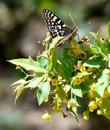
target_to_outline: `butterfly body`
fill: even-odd
[[[62,20],[49,10],[47,9],[43,9],[42,11],[42,15],[47,26],[50,33],[52,37],[53,38],[54,38],[59,35],[59,36],[63,36],[66,38],[64,39],[68,39],[70,36],[74,35],[74,37],[77,33],[77,28],[75,27],[72,29],[67,26]]]

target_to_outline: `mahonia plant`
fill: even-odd
[[[47,37],[42,44],[45,48],[45,51],[44,51],[38,55],[36,60],[32,59],[31,57],[27,58],[13,59],[8,61],[17,66],[17,69],[19,69],[26,74],[24,78],[19,80],[12,84],[16,97],[15,99],[16,101],[25,89],[31,89],[35,92],[33,93],[37,99],[39,106],[43,103],[47,103],[51,107],[54,112],[62,112],[63,116],[67,118],[67,113],[69,113],[78,120],[78,110],[83,109],[82,114],[84,119],[88,121],[90,113],[95,112],[99,115],[102,115],[109,119],[110,119],[110,24],[109,22],[107,34],[105,39],[101,38],[98,33],[90,32],[91,36],[89,36],[93,38],[92,42],[90,42],[88,37],[84,36],[80,42],[77,40],[73,37],[67,41],[63,41],[63,37],[58,36],[52,39],[52,38],[48,33]],[[50,112],[46,112],[42,117],[44,119],[51,119]],[[57,46],[62,40],[63,42],[62,46]]]

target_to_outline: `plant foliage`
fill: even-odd
[[[33,89],[34,93],[39,105],[45,102],[48,103],[54,112],[62,112],[64,117],[68,116],[64,113],[69,113],[73,116],[78,120],[78,108],[82,108],[84,104],[86,107],[82,114],[84,119],[88,121],[90,112],[95,112],[99,115],[102,115],[109,119],[110,119],[110,62],[110,24],[109,22],[108,27],[107,37],[104,39],[101,38],[98,33],[90,33],[94,40],[92,43],[86,36],[83,37],[80,45],[74,37],[66,41],[63,37],[57,36],[56,38],[52,39],[50,35],[48,35],[44,42],[45,49],[42,53],[38,55],[36,61],[30,57],[25,59],[17,59],[9,60],[12,64],[16,65],[21,71],[25,73],[25,77],[14,83],[12,85],[16,94],[16,101],[25,89]],[[49,114],[45,114],[48,119],[47,115],[49,115],[49,120],[51,116]],[[58,46],[60,42],[63,45]]]

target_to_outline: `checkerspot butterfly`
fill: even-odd
[[[75,36],[77,33],[77,28],[75,27],[72,29],[67,26],[62,20],[49,10],[47,9],[43,9],[42,11],[42,15],[45,22],[52,37],[53,38],[54,38],[59,35],[59,36],[63,36],[68,38],[67,39],[72,36]]]

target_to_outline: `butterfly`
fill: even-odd
[[[78,31],[76,27],[75,27],[72,29],[67,26],[63,21],[52,12],[51,11],[47,9],[43,9],[42,12],[42,16],[45,22],[50,33],[53,39],[54,38],[58,36],[58,35],[61,36],[62,36],[68,39],[69,37],[77,35],[77,31]]]

